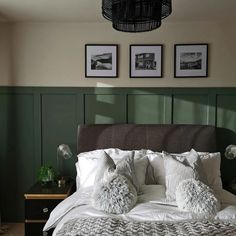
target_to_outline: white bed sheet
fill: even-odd
[[[82,217],[86,217],[90,216],[95,217],[114,217],[127,220],[144,221],[177,221],[197,219],[197,216],[189,212],[185,212],[178,210],[175,202],[167,203],[165,197],[165,190],[164,186],[158,185],[143,185],[142,190],[143,194],[139,196],[137,204],[129,213],[120,215],[108,214],[98,210],[94,209],[90,204],[90,199],[92,188],[87,188],[81,189],[76,192],[71,196],[58,205],[51,214],[49,219],[47,223],[44,228],[45,231],[51,227],[56,227],[52,235],[55,236],[58,231],[62,227],[64,223],[71,219]],[[218,213],[214,219],[236,221],[236,196],[230,193],[225,190],[219,189],[216,193],[222,204],[222,209]]]

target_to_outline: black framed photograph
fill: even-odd
[[[208,77],[208,44],[176,44],[175,47],[175,58],[174,77],[176,78],[193,77],[197,78],[198,77]]]
[[[116,44],[86,44],[85,47],[85,77],[90,78],[102,77],[105,78],[114,78],[118,77],[118,45]]]
[[[163,57],[163,45],[156,44],[148,45],[147,44],[143,45],[139,45],[135,44],[137,45],[130,45],[130,78],[160,78],[162,77]]]

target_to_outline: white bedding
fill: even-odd
[[[53,236],[55,236],[58,231],[63,225],[68,220],[80,217],[86,217],[90,216],[95,217],[114,217],[127,220],[144,221],[176,221],[196,219],[198,217],[191,213],[178,210],[175,202],[170,202],[166,203],[165,194],[165,190],[164,186],[160,185],[143,185],[141,189],[144,194],[140,195],[137,204],[129,213],[120,215],[107,214],[101,211],[99,211],[93,208],[90,203],[90,199],[92,187],[80,189],[68,198],[63,201],[55,208],[51,214],[49,219],[44,228],[45,231],[52,227],[57,227],[54,231]],[[225,190],[219,189],[216,193],[222,205],[222,209],[218,213],[215,218],[222,220],[231,220],[236,222],[236,196],[230,193]]]

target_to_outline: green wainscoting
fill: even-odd
[[[37,179],[37,171],[41,164],[50,164],[56,168],[56,149],[59,144],[65,143],[70,145],[74,153],[76,153],[76,141],[77,125],[83,123],[91,124],[96,123],[113,123],[186,124],[210,124],[218,127],[218,140],[219,150],[223,152],[224,148],[231,143],[236,143],[236,88],[76,88],[28,87],[0,87],[0,207],[3,219],[7,221],[22,221],[24,214],[24,201],[23,194]],[[223,158],[222,165],[224,170],[222,174],[226,183],[236,176],[236,161],[229,161]],[[66,162],[65,170],[67,174],[75,176],[75,170],[76,154],[73,159]]]

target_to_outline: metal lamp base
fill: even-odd
[[[66,179],[62,177],[63,178],[58,179],[58,181],[57,184],[58,182],[58,187],[65,187],[66,183]]]

